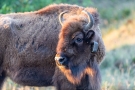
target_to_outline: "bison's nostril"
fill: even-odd
[[[64,65],[65,64],[67,60],[66,57],[55,57],[56,62],[60,65]]]
[[[61,57],[60,59],[59,57],[59,61],[62,65],[64,62],[65,60],[66,62],[66,58],[65,57]]]

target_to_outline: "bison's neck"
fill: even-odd
[[[75,85],[80,85],[83,83],[81,83],[86,76],[88,76],[88,80],[90,85],[91,85],[91,87],[95,88],[99,88],[100,86],[100,74],[98,66],[98,64],[94,62],[90,62],[92,63],[87,63],[81,64],[78,66],[73,66],[68,69],[61,69],[61,70],[64,74],[68,80],[70,82]]]

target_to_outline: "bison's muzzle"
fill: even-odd
[[[57,65],[59,66],[63,66],[67,67],[68,61],[67,57],[64,55],[62,55],[56,54],[55,59]]]

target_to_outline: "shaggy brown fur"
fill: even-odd
[[[1,41],[0,48],[0,87],[2,87],[3,82],[6,77],[9,77],[18,84],[32,86],[46,86],[53,85],[52,80],[55,70],[55,63],[54,59],[56,52],[56,47],[58,40],[58,35],[61,29],[61,26],[59,22],[58,17],[60,13],[66,10],[71,11],[64,15],[64,19],[68,18],[73,15],[77,15],[78,16],[85,8],[75,5],[62,4],[58,5],[54,4],[46,7],[38,11],[22,13],[2,14],[0,16],[0,43]],[[86,8],[86,10],[90,11],[93,15],[95,17],[96,17],[95,9],[91,8]],[[96,55],[101,56],[99,59],[95,59],[101,62],[103,55],[99,54]],[[86,73],[91,72],[91,70],[87,70],[85,67],[86,71],[82,70]],[[98,18],[94,18],[96,22],[98,22]],[[81,81],[77,80],[79,81],[75,81],[75,83],[78,82],[78,83]],[[79,60],[76,64],[80,63]],[[103,50],[99,52],[103,52],[105,50]],[[101,31],[97,31],[98,33]],[[67,89],[62,89],[65,90]]]
[[[105,54],[105,49],[104,44],[102,40],[101,34],[99,28],[99,19],[96,9],[90,8],[91,9],[87,8],[85,10],[89,12],[91,12],[94,17],[95,22],[93,27],[91,28],[90,32],[83,32],[84,28],[88,21],[87,20],[88,17],[85,14],[81,13],[77,15],[73,15],[68,18],[68,19],[64,21],[61,31],[59,35],[58,46],[57,44],[56,53],[57,51],[56,57],[60,57],[60,55],[63,55],[68,58],[67,59],[68,63],[67,61],[66,67],[65,65],[57,65],[53,79],[56,86],[58,90],[100,90],[100,72],[98,67],[98,63],[102,60]],[[90,43],[92,42],[95,41],[99,43],[99,47],[97,52],[95,53],[91,53],[91,47]],[[82,42],[78,43],[76,41],[78,38],[83,40]],[[92,35],[92,32],[94,32],[94,35]]]

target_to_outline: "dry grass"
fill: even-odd
[[[127,45],[131,45],[135,44],[135,39],[134,41],[135,35],[135,20],[130,20],[132,19],[128,20],[127,22],[117,29],[112,30],[108,33],[105,35],[104,35],[103,39],[105,43],[105,45],[107,49],[107,51],[111,50],[115,48],[121,47],[121,46],[126,44]]]
[[[3,86],[2,90],[55,90],[55,87],[51,86],[47,87],[36,87],[22,86],[17,84],[13,82],[9,79],[7,79]]]
[[[110,31],[110,32],[103,36],[103,40],[104,40],[107,51],[106,57],[104,61],[101,65],[101,70],[103,82],[102,80],[102,90],[135,90],[135,71],[135,20],[131,19],[129,19],[122,25],[117,29],[114,29]]]

